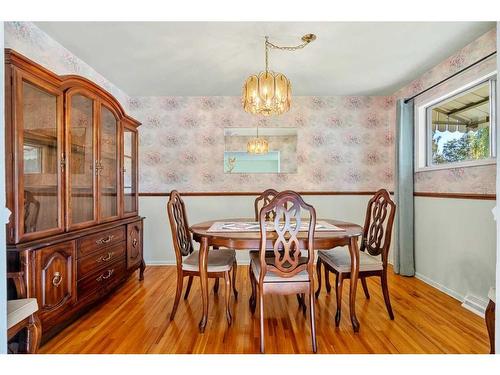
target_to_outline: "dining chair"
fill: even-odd
[[[255,220],[255,221],[259,221],[259,217],[260,211],[263,207],[267,205],[278,195],[278,191],[274,189],[267,189],[256,198],[254,202]],[[273,211],[271,211],[266,214],[266,220],[272,220],[276,217],[276,213]]]
[[[488,296],[489,302],[485,311],[485,319],[490,345],[490,354],[495,354],[495,326],[496,294],[496,289],[493,287],[489,289]]]
[[[13,280],[16,292],[16,299],[7,300],[7,326],[8,332],[7,336],[8,341],[12,340],[17,334],[26,328],[26,347],[19,347],[19,352],[25,352],[29,354],[33,354],[37,352],[39,347],[41,334],[41,323],[38,317],[38,304],[36,298],[26,298],[26,286],[22,272],[7,273],[7,278]]]
[[[182,293],[184,277],[189,277],[184,297],[185,301],[187,299],[195,276],[200,276],[199,261],[199,251],[194,249],[191,235],[188,224],[185,205],[179,193],[175,190],[170,192],[170,197],[167,208],[176,258],[177,272],[177,286],[175,300],[170,317],[170,321],[174,319]],[[218,250],[208,252],[207,266],[208,278],[224,278],[225,284],[226,318],[230,326],[232,319],[230,309],[231,286],[236,299],[238,293],[235,286],[235,282],[237,269],[236,255],[234,249],[216,249]],[[233,276],[229,275],[232,270]]]
[[[308,294],[310,302],[310,320],[313,352],[317,351],[315,327],[315,314],[313,290],[314,270],[314,253],[313,244],[316,221],[316,215],[314,207],[304,202],[300,195],[292,191],[283,191],[277,195],[266,205],[260,210],[259,217],[261,239],[259,251],[251,253],[250,270],[250,277],[252,288],[253,302],[250,310],[255,313],[257,297],[259,301],[260,321],[260,349],[263,354],[265,350],[264,319],[264,294]],[[308,220],[307,227],[307,240],[305,245],[301,246],[298,236],[302,220]],[[271,257],[267,249],[268,231],[273,242]],[[273,211],[276,213],[274,220],[270,222],[266,220],[266,215]],[[301,218],[301,210],[307,211],[309,217],[305,219]],[[302,255],[302,250],[307,251],[307,256]],[[284,221],[279,220],[284,217]]]
[[[276,196],[279,192],[271,188],[266,190],[257,197],[254,202],[255,221],[259,222],[259,217],[260,211],[263,207],[269,204]],[[305,314],[306,310],[306,306],[304,296],[297,294],[297,299],[299,306]],[[269,211],[265,217],[267,221],[276,219],[276,211]],[[254,296],[253,293],[248,300],[251,307],[255,303]],[[273,257],[274,255],[273,250],[267,250],[266,256]],[[249,255],[251,259],[253,252],[258,253],[258,250],[250,250]],[[251,272],[251,268],[249,268],[249,272]]]
[[[36,232],[38,219],[40,208],[40,203],[34,196],[30,191],[24,190],[24,218],[25,232]]]
[[[265,206],[269,204],[276,196],[279,192],[274,189],[267,189],[256,198],[254,202],[255,217],[255,221],[258,222],[259,220],[260,210]],[[265,217],[266,221],[274,220],[277,214],[273,211],[269,211]],[[250,257],[254,252],[258,253],[259,249],[251,249],[250,252]],[[268,255],[273,256],[273,251],[267,249]]]
[[[396,207],[386,189],[381,189],[368,201],[359,255],[359,275],[366,299],[370,298],[368,287],[366,281],[367,277],[376,276],[381,278],[381,285],[385,303],[390,319],[394,320],[394,316],[390,301],[387,280],[387,272],[388,256]],[[351,257],[349,251],[345,248],[318,251],[318,258],[316,266],[318,282],[318,288],[315,294],[317,299],[321,289],[321,264],[325,269],[325,284],[328,294],[330,291],[329,272],[335,273],[336,277],[335,287],[337,303],[337,307],[335,319],[336,326],[339,326],[341,317],[342,286],[343,280],[350,278]]]

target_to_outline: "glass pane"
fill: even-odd
[[[132,156],[132,151],[133,137],[134,133],[129,130],[130,129],[124,128],[124,155],[128,156]]]
[[[24,208],[24,232],[28,233],[51,229],[58,227],[58,156],[57,133],[57,97],[38,88],[26,82],[23,82],[23,136]]]
[[[117,164],[118,160],[117,149],[117,129],[118,125],[115,117],[112,112],[105,107],[101,107],[101,128],[100,151],[100,208],[102,218],[105,218],[118,215],[117,200]]]
[[[135,141],[136,133],[130,130],[125,128],[124,131],[124,187],[124,212],[127,213],[136,211],[136,201],[135,197],[136,191],[136,186],[135,182],[136,170],[135,164],[136,160],[135,149]]]
[[[485,159],[490,157],[490,118],[489,81],[469,90],[449,99],[432,108],[431,112],[432,120],[431,130],[432,142],[432,164],[438,164]]]
[[[94,210],[93,206],[94,202],[93,187],[94,166],[93,155],[93,100],[81,95],[74,95],[71,100],[70,125],[70,149],[69,162],[70,160],[69,170],[71,182],[70,200],[71,216],[71,223],[75,224],[94,220]]]

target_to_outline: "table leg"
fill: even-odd
[[[215,295],[216,293],[217,295],[219,288],[219,278],[217,278],[219,277],[215,278],[215,281],[213,289]],[[212,246],[212,249],[215,250],[219,250],[219,247],[217,246]]]
[[[206,237],[202,237],[201,239],[199,255],[200,278],[203,309],[202,317],[199,323],[199,330],[202,334],[204,331],[207,323],[208,311],[208,277],[207,268],[208,246],[208,241]]]
[[[350,289],[349,303],[350,309],[350,316],[354,332],[359,332],[359,324],[358,320],[356,316],[355,306],[357,286],[359,271],[359,253],[357,239],[356,237],[351,237],[349,245],[349,249],[351,260],[351,266]]]
[[[490,342],[490,354],[495,354],[495,303],[491,300],[490,300],[487,306],[485,313],[485,319],[488,333]]]

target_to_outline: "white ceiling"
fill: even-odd
[[[240,95],[243,82],[249,76],[264,69],[264,36],[269,35],[270,41],[284,45],[299,44],[301,35],[313,32],[318,39],[304,49],[293,52],[270,50],[270,69],[286,74],[291,81],[294,95],[382,95],[391,94],[496,25],[494,22],[299,22],[48,22],[36,22],[39,27],[131,96],[183,96]]]

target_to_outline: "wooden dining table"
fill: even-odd
[[[254,218],[232,218],[230,219],[218,219],[195,224],[190,227],[194,240],[200,243],[199,259],[201,288],[203,309],[202,315],[199,325],[199,331],[203,333],[207,324],[208,312],[208,287],[207,258],[210,247],[222,247],[240,250],[258,249],[260,245],[260,231],[232,232],[213,232],[208,229],[216,222],[253,222]],[[317,219],[327,222],[343,229],[342,231],[315,231],[314,240],[314,250],[326,250],[342,246],[348,246],[351,259],[351,276],[349,302],[351,323],[354,331],[358,332],[360,327],[355,310],[355,304],[359,267],[359,255],[358,238],[363,232],[362,226],[352,223],[327,219]],[[274,232],[268,232],[266,248],[272,249],[277,236]],[[307,232],[299,232],[298,237],[301,248],[307,248]]]

